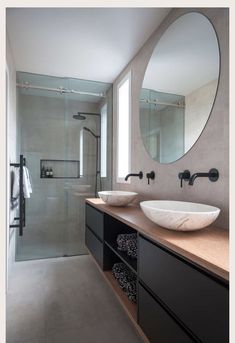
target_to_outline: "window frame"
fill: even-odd
[[[122,86],[127,80],[129,81],[129,85],[128,90],[129,90],[128,107],[128,129],[129,127],[128,134],[128,170],[127,174],[130,173],[131,167],[131,88],[132,90],[131,83],[131,69],[130,71],[126,73],[126,74],[118,84],[117,87],[117,126],[116,130],[117,138],[116,159],[116,182],[119,183],[130,183],[130,177],[127,182],[126,180],[125,182],[125,177],[121,177],[118,175],[119,169],[119,90]]]
[[[108,150],[108,145],[107,147],[108,141],[108,103],[106,102],[102,105],[100,113],[100,156],[100,177],[103,178],[107,178],[108,174]],[[106,136],[104,138],[102,134],[103,133],[102,128],[102,110],[106,111],[105,112],[106,117],[105,120],[105,132]],[[105,167],[103,170],[103,163],[101,162],[105,162]],[[105,154],[103,157],[103,153],[105,149]],[[101,143],[104,142],[104,144]],[[104,149],[104,150],[102,149],[103,147]],[[104,171],[104,175],[103,173]]]

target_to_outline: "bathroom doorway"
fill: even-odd
[[[99,190],[111,189],[111,166],[112,94],[112,84],[84,80],[55,77],[21,72],[17,72],[17,88],[20,140],[20,153],[24,155],[26,165],[29,171],[33,191],[29,199],[26,199],[25,217],[26,221],[22,236],[17,236],[16,243],[16,261],[26,260],[86,254],[85,239],[84,209],[85,199],[89,197],[96,197]],[[101,113],[103,108],[106,108],[106,130],[101,131]],[[100,175],[101,159],[106,160],[106,174]],[[101,151],[102,132],[105,132],[107,143]]]

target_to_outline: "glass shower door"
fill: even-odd
[[[27,73],[17,72],[17,83],[23,86],[17,88],[18,94],[18,108],[21,131],[20,136],[21,153],[26,159],[26,163],[31,177],[33,192],[30,198],[26,200],[26,226],[22,237],[17,237],[16,250],[16,260],[24,260],[84,254],[88,252],[85,246],[85,199],[96,195],[96,190],[106,190],[111,188],[111,159],[112,121],[112,89],[110,84],[74,79],[61,78]],[[100,172],[100,132],[101,110],[106,103],[107,113],[107,141],[107,173],[101,177]]]
[[[64,255],[64,234],[67,224],[66,202],[64,188],[65,184],[64,173],[67,167],[65,165],[64,160],[66,160],[66,112],[64,94],[34,89],[20,89],[18,94],[19,106],[19,115],[21,131],[21,152],[26,159],[26,164],[30,174],[33,192],[30,198],[26,200],[26,223],[23,236],[17,238],[16,255],[16,260],[23,260],[62,256]],[[60,86],[67,87],[66,80],[25,73],[23,75],[18,73],[18,78],[35,85],[51,88]]]
[[[65,121],[66,129],[65,133],[66,139],[66,158],[69,160],[74,160],[79,157],[80,175],[78,179],[66,180],[65,194],[67,215],[67,226],[64,232],[64,255],[68,256],[88,253],[85,244],[85,199],[91,197],[95,197],[95,184],[99,182],[99,174],[96,179],[96,162],[99,158],[97,154],[96,144],[100,143],[86,128],[92,131],[95,135],[100,136],[100,120],[99,97],[95,97],[91,95],[83,94],[87,92],[96,92],[96,82],[73,79],[68,80],[68,89],[80,90],[81,94],[66,94],[65,99],[66,117]],[[78,120],[73,117],[79,113],[81,113]]]

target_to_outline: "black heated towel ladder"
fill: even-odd
[[[18,224],[14,224],[10,225],[10,228],[19,228],[19,236],[23,236],[23,229],[25,226],[25,201],[23,187],[23,168],[26,164],[26,160],[23,155],[20,155],[20,163],[11,163],[10,166],[19,167],[19,217],[15,217],[14,220],[18,220],[19,222]]]

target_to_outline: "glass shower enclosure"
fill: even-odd
[[[184,108],[185,100],[184,96],[173,94],[142,88],[140,96],[140,127],[144,145],[149,154],[153,159],[162,163],[169,163],[178,159],[183,155],[185,150],[184,133],[184,124],[185,112]]]
[[[111,145],[112,129],[112,85],[106,83],[67,78],[62,78],[21,72],[17,72],[17,97],[20,132],[20,151],[24,156],[30,175],[33,192],[30,198],[26,200],[26,224],[23,235],[16,238],[16,260],[25,260],[86,254],[84,218],[85,199],[89,197],[95,197],[98,191],[111,189],[111,181],[112,149]]]

